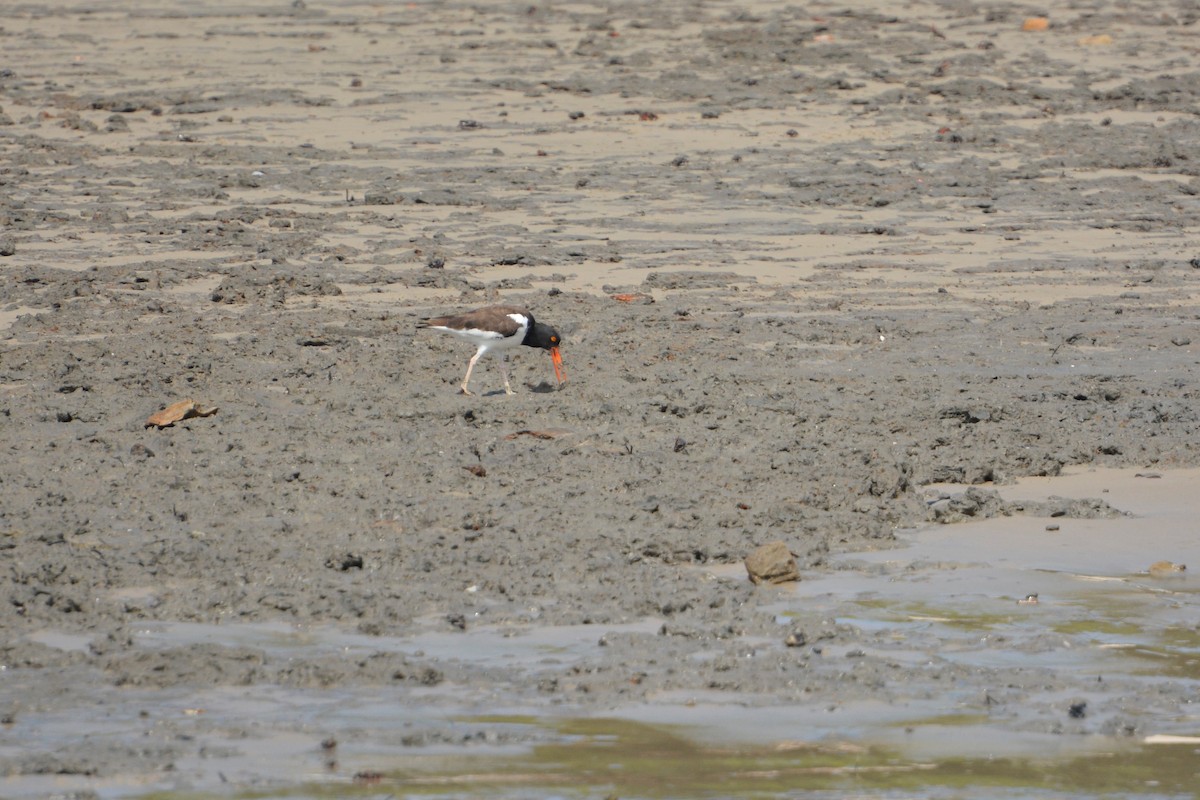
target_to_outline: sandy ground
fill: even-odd
[[[1113,645],[1071,616],[1041,638],[999,637],[980,658],[954,660],[937,577],[976,561],[1003,578],[1010,527],[937,562],[921,598],[889,596],[896,575],[859,553],[887,550],[924,526],[965,535],[979,518],[1024,520],[1022,548],[1083,521],[1154,517],[1168,500],[1134,508],[1150,480],[1190,497],[1200,461],[1199,18],[1192,2],[1054,5],[1046,31],[1021,30],[1038,8],[966,2],[796,4],[675,1],[657,3],[31,2],[7,9],[0,21],[0,714],[0,793],[226,790],[301,780],[282,751],[321,765],[320,740],[340,736],[343,758],[321,780],[386,771],[397,749],[523,745],[560,735],[502,725],[463,728],[450,714],[491,711],[669,720],[700,703],[761,714],[854,706],[853,720],[778,732],[778,739],[863,738],[900,716],[986,713],[991,733],[1095,740],[1195,731],[1195,616],[1189,579],[1146,595],[1169,603],[1098,607],[1104,593],[1077,602],[1090,615],[1175,635],[1154,643],[1173,664],[1091,698],[1089,716],[1069,716]],[[524,305],[563,333],[568,384],[556,390],[548,357],[538,350],[515,358],[516,396],[504,396],[496,363],[479,364],[475,398],[455,394],[471,349],[414,326],[419,318],[503,301]],[[1098,544],[1083,536],[1045,569],[1125,582],[1159,559],[1183,563],[1195,531],[1181,514],[1182,538],[1121,529]],[[755,546],[783,539],[806,579],[794,590],[751,587],[738,565]],[[1003,494],[1018,478],[1117,469],[1133,494],[1107,497],[1098,478],[1032,504]],[[151,413],[187,397],[218,411],[165,428],[144,427]],[[986,593],[1006,608],[1035,588],[1023,578]],[[917,655],[903,658],[870,645],[882,631]],[[842,603],[884,592],[852,614]],[[1037,657],[1069,649],[1082,663]],[[904,625],[934,620],[916,639]]]

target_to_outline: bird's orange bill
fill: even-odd
[[[556,375],[559,384],[565,383],[566,380],[564,371],[562,365],[562,358],[558,347],[554,347],[550,349],[552,361]]]

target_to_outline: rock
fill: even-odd
[[[361,555],[350,553],[346,553],[340,555],[332,556],[326,559],[324,566],[344,572],[354,569],[362,569],[364,565],[364,561]]]
[[[744,560],[750,580],[755,584],[768,583],[776,584],[791,581],[798,581],[800,577],[795,560],[784,541],[775,541],[759,547]]]
[[[1166,577],[1182,577],[1187,568],[1186,565],[1169,561],[1157,561],[1150,565],[1147,571],[1151,577],[1161,578]]]

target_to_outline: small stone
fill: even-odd
[[[1187,569],[1186,565],[1169,561],[1157,561],[1149,566],[1148,572],[1150,576],[1158,578],[1167,577],[1180,577]]]
[[[807,635],[802,631],[794,631],[785,638],[784,642],[786,647],[803,647],[807,642]]]
[[[119,114],[112,114],[106,120],[104,130],[107,132],[128,132],[130,129],[128,123],[123,115]]]
[[[362,569],[364,565],[363,559],[360,555],[349,553],[340,555],[332,556],[325,561],[325,566],[339,571],[346,572],[352,569]]]
[[[148,447],[141,443],[136,443],[130,447],[130,454],[135,457],[144,460],[155,456],[155,453]]]
[[[744,560],[750,580],[755,584],[768,583],[774,584],[801,580],[795,559],[783,541],[774,541],[758,548]]]
[[[16,245],[15,240],[11,237],[0,237],[0,256],[6,257],[14,255],[16,251]]]

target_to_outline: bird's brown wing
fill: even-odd
[[[457,330],[492,330],[506,337],[515,335],[521,327],[509,314],[518,314],[532,320],[531,315],[527,310],[513,306],[490,306],[458,315],[430,318],[422,321],[419,327],[441,327]]]

